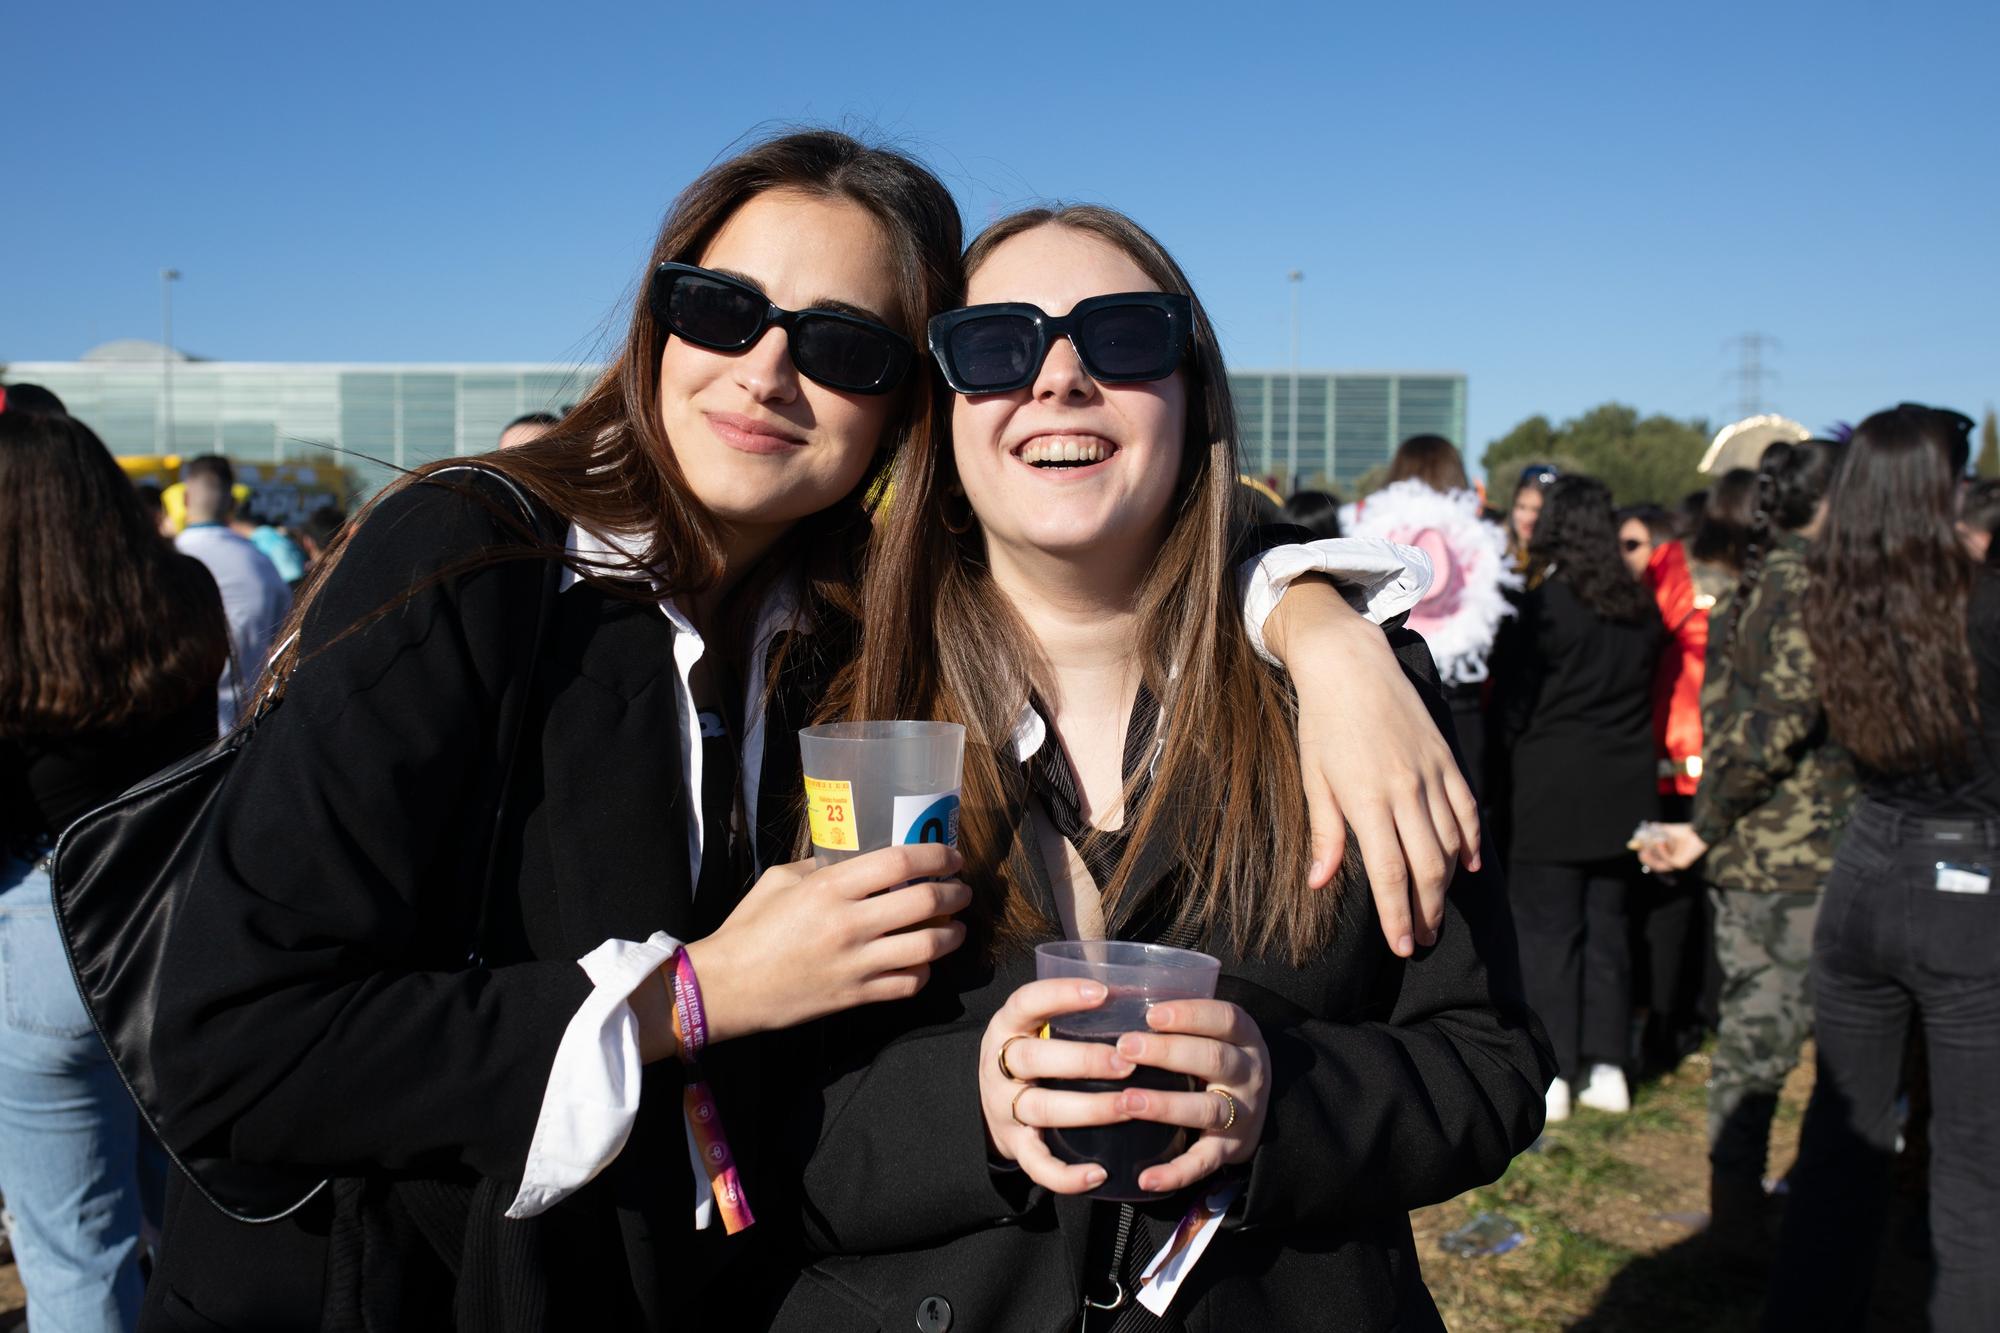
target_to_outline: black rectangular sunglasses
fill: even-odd
[[[1066,316],[1051,316],[1029,303],[997,303],[965,307],[936,315],[928,325],[928,344],[951,389],[964,395],[1012,392],[1034,383],[1053,340],[1067,335],[1088,375],[1102,383],[1154,381],[1171,375],[1183,359],[1192,325],[1192,301],[1178,293],[1138,292],[1100,295],[1079,301]]]
[[[897,388],[914,358],[914,349],[905,337],[883,324],[838,310],[789,311],[774,305],[762,291],[736,278],[692,265],[669,262],[656,266],[648,293],[653,318],[684,340],[715,351],[741,351],[755,344],[772,325],[787,329],[790,359],[801,374],[832,389],[859,394],[883,394]]]

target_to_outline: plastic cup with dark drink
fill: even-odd
[[[965,730],[956,723],[903,721],[859,721],[808,727],[799,732],[810,830],[816,864],[825,866],[892,845],[929,842],[956,843]]]
[[[1170,1000],[1213,998],[1220,970],[1220,960],[1203,953],[1166,946],[1123,941],[1077,940],[1043,943],[1036,950],[1037,978],[1073,978],[1097,981],[1108,989],[1107,999],[1096,1008],[1060,1015],[1050,1021],[1050,1038],[1114,1044],[1124,1032],[1149,1032],[1145,1014],[1154,1004]],[[1088,1197],[1114,1201],[1138,1201],[1159,1197],[1140,1188],[1138,1178],[1147,1168],[1173,1160],[1188,1148],[1191,1132],[1185,1127],[1140,1120],[1107,1125],[1043,1129],[1043,1137],[1054,1156],[1066,1163],[1094,1163],[1106,1170],[1106,1181]],[[1047,1088],[1092,1093],[1116,1092],[1128,1087],[1171,1092],[1197,1091],[1197,1082],[1189,1076],[1141,1064],[1125,1079],[1043,1080]]]

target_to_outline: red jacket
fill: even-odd
[[[1660,655],[1654,683],[1654,731],[1661,772],[1659,790],[1664,794],[1693,795],[1701,772],[1702,732],[1700,697],[1705,671],[1705,657],[1708,635],[1708,612],[1696,606],[1696,591],[1682,543],[1670,542],[1655,546],[1645,574],[1671,641]]]

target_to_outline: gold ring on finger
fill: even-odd
[[[1003,1077],[1009,1081],[1022,1082],[1027,1081],[1012,1071],[1008,1063],[1008,1051],[1013,1043],[1029,1038],[1030,1034],[1017,1034],[1010,1037],[1004,1042],[998,1053],[998,1066]]]
[[[1034,1128],[1022,1119],[1019,1113],[1019,1102],[1026,1093],[1034,1088],[1034,1084],[1026,1084],[1015,1094],[1010,1105],[1010,1113],[1015,1123],[1024,1128]]]
[[[1210,1087],[1208,1091],[1222,1097],[1228,1106],[1228,1115],[1224,1123],[1217,1128],[1217,1132],[1228,1132],[1237,1121],[1238,1107],[1236,1100],[1230,1092],[1220,1087]]]

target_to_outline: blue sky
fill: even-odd
[[[1719,422],[1735,415],[1732,337],[1753,330],[1777,339],[1767,403],[1816,426],[1910,397],[1981,412],[2000,397],[2000,12],[1996,4],[1405,4],[638,4],[9,6],[0,119],[8,128],[9,201],[0,211],[0,360],[68,359],[111,337],[159,337],[159,268],[176,266],[175,341],[199,355],[246,360],[586,360],[602,354],[667,201],[743,135],[804,121],[870,128],[929,160],[959,195],[970,224],[1046,195],[1105,202],[1129,211],[1176,251],[1217,321],[1234,365],[1280,367],[1288,361],[1288,269],[1303,269],[1302,361],[1307,367],[1464,370],[1470,377],[1470,455],[1534,411],[1560,418],[1608,399]]]

